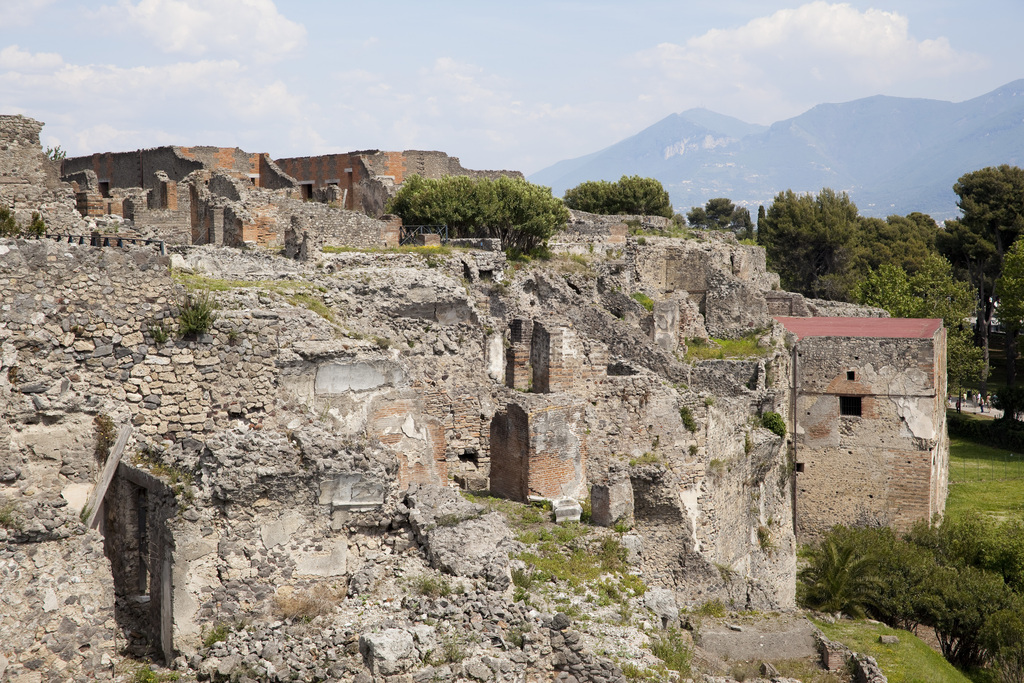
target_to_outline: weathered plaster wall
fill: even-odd
[[[927,520],[944,510],[948,464],[948,440],[945,427],[945,333],[941,328],[933,339],[909,339],[808,337],[798,343],[796,353],[797,522],[800,539],[812,539],[835,524],[859,525],[884,524],[905,531],[917,520]],[[861,397],[862,416],[840,415],[840,396]]]

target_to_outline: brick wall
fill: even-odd
[[[491,451],[490,487],[492,494],[525,502],[531,495],[547,498],[574,497],[582,499],[586,490],[586,445],[580,434],[584,431],[579,426],[582,416],[581,409],[573,405],[552,404],[545,398],[523,396],[520,403],[511,403],[493,416],[490,427]]]

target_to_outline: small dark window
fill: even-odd
[[[846,375],[848,380],[852,381],[855,380],[855,371],[847,371]]]
[[[862,406],[861,397],[857,396],[839,396],[840,406],[840,414],[846,416],[862,416]]]
[[[798,473],[803,473],[804,471],[804,463],[796,463],[795,466],[795,471]]]
[[[300,184],[301,198],[304,200],[311,200],[313,197],[313,184]]]

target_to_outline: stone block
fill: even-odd
[[[591,489],[591,519],[592,523],[604,526],[612,526],[618,521],[632,522],[634,509],[634,502],[632,486],[629,478],[622,478],[621,480],[593,485]]]
[[[573,522],[579,522],[582,514],[582,507],[576,500],[570,499],[558,499],[553,502],[553,509],[556,523]]]
[[[374,675],[383,676],[388,676],[404,672],[417,662],[414,643],[412,634],[402,629],[392,628],[376,633],[362,634],[359,639],[359,648],[366,665]]]

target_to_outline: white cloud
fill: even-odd
[[[48,5],[53,4],[54,0],[0,0],[0,14],[3,18],[3,24],[5,28],[10,28],[30,25],[34,20],[36,15]]]
[[[25,70],[31,71],[38,70],[52,70],[64,64],[61,56],[55,53],[31,53],[21,50],[18,45],[11,45],[0,50],[0,69]]]
[[[817,1],[792,9],[784,9],[729,30],[711,30],[682,44],[663,43],[636,56],[633,64],[647,70],[651,78],[643,95],[662,103],[676,102],[675,110],[711,101],[748,120],[755,117],[741,115],[756,112],[756,119],[765,122],[793,115],[820,101],[843,101],[894,90],[973,71],[985,65],[977,55],[955,50],[944,36],[920,41],[910,33],[908,19],[897,13],[871,9],[862,12],[848,5]]]
[[[22,111],[45,122],[48,139],[58,139],[71,155],[149,147],[162,144],[210,144],[220,146],[237,145],[249,151],[274,151],[262,148],[287,130],[308,125],[308,114],[316,109],[288,90],[283,82],[254,78],[243,64],[233,60],[205,60],[158,66],[125,68],[108,65],[80,65],[63,63],[48,71],[17,69],[0,70],[0,111]]]
[[[137,2],[122,0],[117,6],[102,8],[101,15],[106,21],[140,33],[162,51],[196,57],[211,55],[237,58],[245,61],[268,62],[279,60],[305,45],[306,33],[304,26],[288,19],[278,12],[273,0],[141,0]]]

